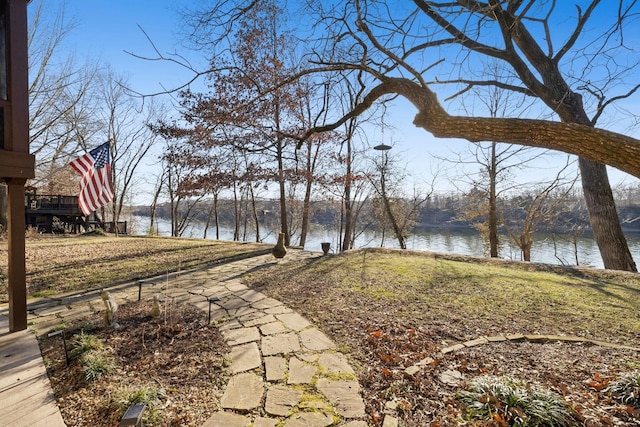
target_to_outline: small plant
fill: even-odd
[[[73,345],[72,356],[80,358],[80,363],[84,372],[86,382],[90,383],[113,371],[115,367],[113,362],[104,350],[104,345],[97,336],[87,333],[82,330],[75,338]]]
[[[640,371],[634,371],[632,372],[623,373],[615,380],[610,382],[608,386],[604,389],[605,393],[609,394],[616,400],[622,403],[636,408],[640,408]]]
[[[469,418],[479,418],[496,422],[500,425],[517,426],[550,426],[565,427],[578,425],[571,407],[566,403],[562,397],[546,389],[525,383],[519,380],[507,377],[484,376],[473,379],[469,385],[471,391],[461,391],[456,397],[466,405],[467,414]]]
[[[144,386],[137,388],[125,386],[117,390],[114,397],[115,403],[122,414],[132,405],[141,404],[145,405],[147,409],[143,416],[145,424],[153,425],[159,423],[161,416],[157,408],[161,404],[161,400],[164,395],[164,391],[155,387],[148,386]]]
[[[116,397],[116,403],[126,410],[129,406],[137,404],[144,404],[148,406],[155,406],[161,402],[161,397],[163,394],[162,390],[154,387],[144,386],[138,388],[128,387],[126,386],[118,390]]]
[[[89,334],[81,331],[75,338],[73,346],[73,352],[74,356],[79,357],[93,350],[102,350],[103,344],[96,335]]]
[[[114,363],[104,351],[98,350],[92,350],[82,355],[81,359],[81,363],[85,377],[85,382],[90,383],[106,375],[110,374],[115,368]]]

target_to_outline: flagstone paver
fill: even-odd
[[[262,345],[261,347],[263,356],[292,353],[300,350],[299,336],[294,332],[288,333],[262,337]]]
[[[229,412],[218,412],[211,417],[207,421],[202,427],[245,427],[249,425],[250,421],[248,417],[241,415]]]
[[[383,422],[382,427],[398,427],[398,419],[395,417],[389,415],[385,415]]]
[[[290,313],[294,311],[283,305],[278,305],[280,306],[276,306],[269,308],[268,308],[263,311],[267,314],[279,314]]]
[[[252,307],[258,309],[269,309],[283,305],[281,302],[275,299],[269,297],[252,304]]]
[[[283,380],[285,377],[287,370],[287,360],[283,357],[272,356],[264,358],[265,370],[265,374],[266,380],[271,382]]]
[[[254,341],[259,341],[261,337],[260,332],[256,327],[247,327],[245,328],[238,328],[229,330],[224,332],[224,336],[227,343],[231,346],[248,343]]]
[[[346,418],[363,418],[365,415],[365,410],[364,403],[360,395],[360,387],[358,382],[349,380],[345,381],[341,380],[335,381],[322,378],[318,380],[317,385],[318,390],[322,392],[334,406],[339,414]]]
[[[272,323],[276,321],[276,319],[273,315],[269,314],[267,315],[263,315],[260,317],[242,323],[246,326],[254,326],[261,325],[269,323]]]
[[[324,353],[319,356],[318,363],[321,369],[326,372],[330,374],[350,374],[355,375],[354,371],[349,364],[347,360],[342,354],[338,353]]]
[[[253,373],[242,373],[232,377],[220,401],[222,408],[243,411],[248,411],[256,408],[261,405],[262,397],[264,393],[264,385],[261,377]]]
[[[231,373],[238,373],[252,370],[262,366],[262,360],[258,346],[255,342],[245,344],[231,347],[231,356],[232,362],[230,366]]]
[[[333,425],[333,418],[327,414],[311,412],[312,413],[302,413],[296,414],[288,419],[287,420],[284,425],[284,427],[325,427]]]
[[[310,322],[298,314],[296,313],[286,313],[284,314],[276,315],[276,317],[286,325],[286,326],[295,331],[300,331],[310,326]]]
[[[311,381],[317,370],[317,365],[307,363],[302,361],[295,357],[291,357],[289,360],[289,374],[287,384],[307,384],[311,383]]]
[[[273,322],[260,325],[260,332],[264,335],[272,335],[282,333],[290,330],[281,322],[277,321],[278,322]]]
[[[300,332],[300,340],[302,344],[306,349],[311,350],[326,350],[335,348],[335,344],[322,332],[315,328],[310,328]]]
[[[248,289],[248,290],[237,293],[236,295],[248,302],[250,302],[254,303],[264,299],[268,297],[267,296],[260,292],[250,289]]]
[[[278,416],[285,416],[289,415],[291,411],[298,403],[303,394],[302,390],[292,388],[285,386],[277,385],[270,388],[267,392],[265,407],[265,410],[267,414]]]
[[[276,427],[279,422],[279,419],[267,418],[261,417],[257,417],[254,421],[253,426],[251,427]]]

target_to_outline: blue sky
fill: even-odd
[[[183,53],[188,52],[180,45],[181,31],[179,11],[186,3],[173,0],[115,0],[107,1],[84,0],[45,0],[48,7],[57,11],[63,5],[65,9],[65,18],[76,22],[77,26],[70,35],[67,41],[69,48],[75,50],[77,55],[91,59],[97,59],[109,64],[117,73],[127,75],[133,88],[143,93],[152,93],[183,84],[190,76],[189,72],[176,66],[161,62],[151,62],[132,57],[126,50],[142,56],[155,56],[151,46],[139,27],[143,28],[159,49],[164,53],[178,52]],[[393,152],[405,159],[411,169],[424,171],[417,174],[419,179],[430,181],[430,170],[437,167],[438,162],[433,155],[453,158],[452,153],[468,152],[469,142],[457,140],[438,140],[424,130],[415,128],[412,123],[416,110],[406,102],[398,101],[397,107],[389,112],[384,120],[391,125],[384,133],[384,141],[380,132],[374,131],[370,136],[372,146],[380,142],[394,146]],[[613,185],[623,182],[627,184],[636,183],[636,179],[611,169],[611,181]],[[557,158],[559,163],[564,163],[565,156],[561,154]],[[442,188],[450,186],[445,181],[439,183]],[[536,174],[545,173],[538,170]]]
[[[143,92],[161,90],[162,86],[179,85],[189,73],[179,67],[160,62],[145,61],[131,56],[127,51],[143,56],[155,56],[153,49],[144,32],[152,39],[157,48],[164,53],[181,52],[179,40],[180,20],[177,11],[180,7],[179,2],[167,0],[114,0],[106,1],[84,0],[44,0],[51,4],[65,5],[65,18],[74,22],[76,26],[67,40],[69,47],[80,55],[89,59],[98,59],[111,65],[116,72],[128,76],[133,87]]]

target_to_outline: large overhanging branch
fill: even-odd
[[[404,78],[386,78],[371,91],[354,109],[334,123],[310,129],[298,138],[299,146],[313,133],[335,130],[351,118],[359,115],[369,108],[376,100],[391,94],[403,96],[417,108],[418,112],[413,123],[440,138],[459,138],[474,142],[488,141],[509,143],[554,150],[576,155],[609,165],[640,178],[640,141],[631,137],[605,130],[578,124],[530,119],[504,118],[492,118],[453,116],[447,113],[438,101],[436,94],[427,87]]]

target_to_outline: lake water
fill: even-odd
[[[563,235],[535,234],[532,250],[531,261],[536,262],[561,265],[579,265],[603,268],[602,262],[597,245],[591,237],[579,237],[574,245],[572,236]],[[449,230],[433,229],[425,230],[419,229],[407,238],[407,248],[411,250],[419,250],[477,256],[485,256],[482,240],[478,233],[472,230]],[[338,235],[336,231],[321,227],[313,227],[307,238],[306,250],[321,252],[321,242],[330,242],[332,251],[336,251]],[[371,247],[380,247],[382,240],[380,233],[367,232],[356,240],[356,248]],[[149,227],[149,217],[136,216],[130,219],[130,229],[133,234],[146,234]],[[505,238],[499,255],[506,259],[521,260],[521,255],[519,249]],[[631,233],[626,235],[630,249],[636,263],[640,266],[640,234]],[[204,234],[204,224],[195,223],[184,233],[183,237],[202,238]],[[157,222],[156,231],[159,236],[170,236],[170,222],[162,219]],[[220,233],[220,240],[233,240],[233,229],[222,227]],[[263,243],[276,243],[277,232],[272,231],[268,234],[262,231]],[[388,233],[384,240],[384,248],[398,248],[397,241]],[[215,229],[210,226],[207,239],[215,239]],[[248,232],[247,241],[254,241],[254,235]],[[294,244],[298,244],[294,237]]]

